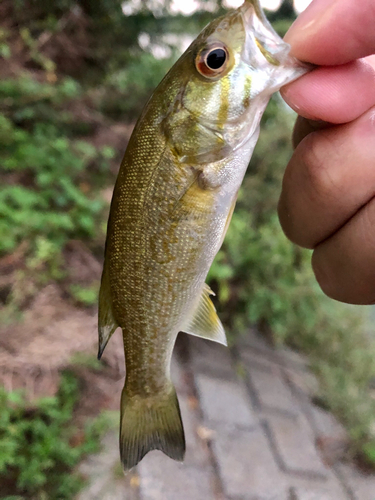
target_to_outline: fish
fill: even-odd
[[[176,461],[182,461],[185,453],[185,438],[178,400],[170,375],[171,356],[178,333],[183,332],[227,345],[224,329],[210,297],[213,293],[205,282],[211,264],[221,246],[232,216],[240,186],[258,138],[260,118],[273,92],[305,73],[309,69],[289,54],[290,48],[275,32],[265,17],[258,0],[246,0],[243,5],[208,24],[162,80],[147,103],[135,127],[123,159],[115,185],[109,215],[103,270],[99,298],[99,360],[112,334],[118,327],[122,328],[126,369],[125,384],[121,395],[120,452],[124,471],[130,470],[151,450],[158,449]]]

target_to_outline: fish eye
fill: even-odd
[[[225,63],[227,56],[226,51],[221,48],[217,48],[210,51],[206,58],[206,64],[209,68],[213,70],[217,70],[221,68]]]
[[[229,56],[227,48],[222,44],[219,43],[204,49],[199,53],[196,59],[196,67],[199,73],[203,76],[207,78],[216,78],[222,75],[226,70],[228,66]]]

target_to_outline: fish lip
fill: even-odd
[[[242,57],[243,61],[253,70],[261,70],[264,75],[268,75],[269,79],[269,90],[272,92],[279,89],[281,86],[294,80],[312,69],[311,65],[303,63],[290,54],[291,46],[281,38],[274,29],[266,17],[260,5],[258,0],[246,0],[244,4],[238,9],[241,15],[246,33],[246,40]]]
[[[264,59],[266,59],[264,52],[267,52],[271,57],[266,61],[276,66],[290,62],[290,45],[283,41],[281,37],[275,31],[265,15],[257,0],[247,0],[239,9],[243,19],[244,26],[246,31],[247,37],[252,38],[252,44],[254,47],[254,41],[258,48],[258,52],[263,52],[262,53]],[[264,49],[264,51],[260,51],[260,47]],[[249,42],[247,39],[247,45]]]

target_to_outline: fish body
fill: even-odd
[[[210,23],[180,58],[154,92],[137,123],[124,156],[114,190],[109,219],[99,305],[99,357],[117,326],[122,328],[126,363],[126,378],[121,404],[120,449],[124,470],[131,469],[151,449],[160,449],[172,458],[182,461],[185,448],[184,435],[177,398],[170,376],[170,362],[177,334],[181,331],[226,344],[224,330],[209,296],[212,292],[204,282],[210,266],[222,243],[232,215],[238,192],[259,133],[259,121],[271,94],[284,84],[303,74],[307,70],[288,55],[289,47],[276,34],[266,20],[257,0],[247,0],[243,6]]]

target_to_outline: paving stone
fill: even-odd
[[[200,427],[201,423],[198,417],[199,413],[199,401],[192,394],[192,389],[187,382],[185,369],[174,355],[172,359],[171,371],[172,379],[176,387],[185,434],[186,444],[186,453],[184,463],[188,465],[202,465],[208,463],[209,457],[207,446],[207,442],[199,437],[197,431]]]
[[[288,500],[286,477],[281,473],[277,466],[265,435],[261,426],[251,431],[217,432],[214,436],[212,443],[212,449],[217,462],[220,475],[226,497],[265,500]]]
[[[194,373],[204,373],[219,378],[231,380],[235,379],[235,376],[230,349],[220,344],[191,336],[189,337],[191,367],[192,367]]]
[[[142,500],[215,500],[213,491],[211,471],[203,468],[184,465],[170,459],[158,451],[151,452],[142,460],[138,466],[138,471],[140,478],[140,496]]]
[[[249,363],[257,365],[258,363],[276,365],[282,368],[288,367],[287,368],[293,371],[306,373],[310,373],[308,370],[308,365],[304,357],[297,353],[287,348],[283,349],[275,349],[268,345],[264,339],[263,342],[256,341],[252,344],[246,344],[246,346],[238,346],[237,351],[241,357],[249,361]]]
[[[245,496],[237,497],[239,496],[233,497],[228,497],[228,500],[290,500],[290,497],[287,492],[280,492],[278,493],[277,493],[265,496],[252,496],[254,495],[249,496]]]
[[[332,414],[325,410],[317,406],[312,404],[311,408],[313,420],[315,425],[314,426],[318,435],[328,436],[333,438],[340,439],[348,439],[348,433],[342,425]]]
[[[111,432],[106,435],[102,441],[102,450],[97,454],[88,457],[79,465],[79,472],[88,478],[88,484],[84,490],[78,495],[77,500],[116,500],[138,500],[138,491],[137,484],[132,480],[136,477],[134,473],[130,473],[125,477],[123,473],[120,461],[117,432]]]
[[[196,414],[197,408],[195,406],[194,400],[190,403],[188,398],[179,396],[179,399],[181,414],[183,422],[186,442],[186,453],[184,463],[187,465],[204,466],[208,464],[209,460],[209,456],[206,442],[199,437],[197,431],[201,425],[197,418]]]
[[[355,500],[375,500],[375,474],[369,475],[365,474],[360,471],[353,465],[342,464],[338,466],[338,470],[343,480],[354,496]]]
[[[136,490],[131,488],[125,488],[123,482],[119,481],[111,481],[108,485],[108,489],[102,492],[101,496],[97,497],[100,500],[139,500],[139,497]],[[93,500],[92,496],[89,500]]]
[[[257,350],[262,352],[267,355],[274,356],[275,354],[275,350],[265,337],[259,333],[256,329],[252,328],[245,334],[240,336],[237,340],[236,344],[239,349],[244,348],[249,348]]]
[[[341,461],[346,455],[350,440],[348,433],[332,414],[322,409],[315,405],[310,405],[310,408],[314,430],[316,434],[316,445],[318,448],[325,464],[329,466],[333,466],[336,463]]]
[[[307,371],[309,368],[308,361],[306,357],[288,348],[276,349],[276,353],[278,357],[284,364],[290,368],[299,370],[303,371]]]
[[[259,369],[272,371],[273,370],[280,370],[281,366],[277,357],[270,357],[264,356],[258,352],[251,349],[243,349],[240,353],[238,350],[241,359],[244,364],[252,368],[259,368]]]
[[[196,385],[201,408],[204,416],[204,422],[214,429],[225,426],[245,428],[251,428],[258,424],[258,419],[251,408],[247,393],[244,387],[240,381],[234,382],[217,379],[201,374],[196,374],[195,379]]]
[[[289,473],[303,475],[310,478],[323,479],[327,478],[328,474],[328,470],[322,461],[315,446],[312,432],[302,414],[296,419],[290,419],[275,415],[266,419],[266,426],[283,470]]]
[[[289,387],[283,378],[280,369],[276,366],[268,366],[264,369],[259,366],[256,367],[246,366],[249,383],[255,393],[257,401],[262,411],[278,412],[295,418],[299,412],[299,408],[295,399]]]
[[[287,475],[290,488],[291,496],[290,500],[300,499],[295,496],[297,492],[301,495],[303,500],[305,494],[308,500],[310,495],[322,495],[322,500],[326,500],[325,495],[329,494],[328,499],[339,500],[354,500],[348,493],[346,488],[342,483],[337,474],[333,471],[329,471],[327,479],[310,478],[303,475],[299,476],[297,475]],[[318,500],[321,498],[318,496]]]
[[[185,372],[184,368],[176,355],[173,355],[171,365],[171,378],[175,386],[176,390],[178,394],[187,394],[189,389],[186,379]]]
[[[311,400],[313,398],[318,394],[319,390],[319,383],[316,377],[311,372],[299,370],[292,369],[288,367],[284,367],[283,371],[292,387],[292,391],[300,397],[306,398]]]
[[[297,488],[291,488],[291,500],[343,500],[343,497],[338,497],[333,494],[326,489],[317,489],[311,490],[313,489]]]

